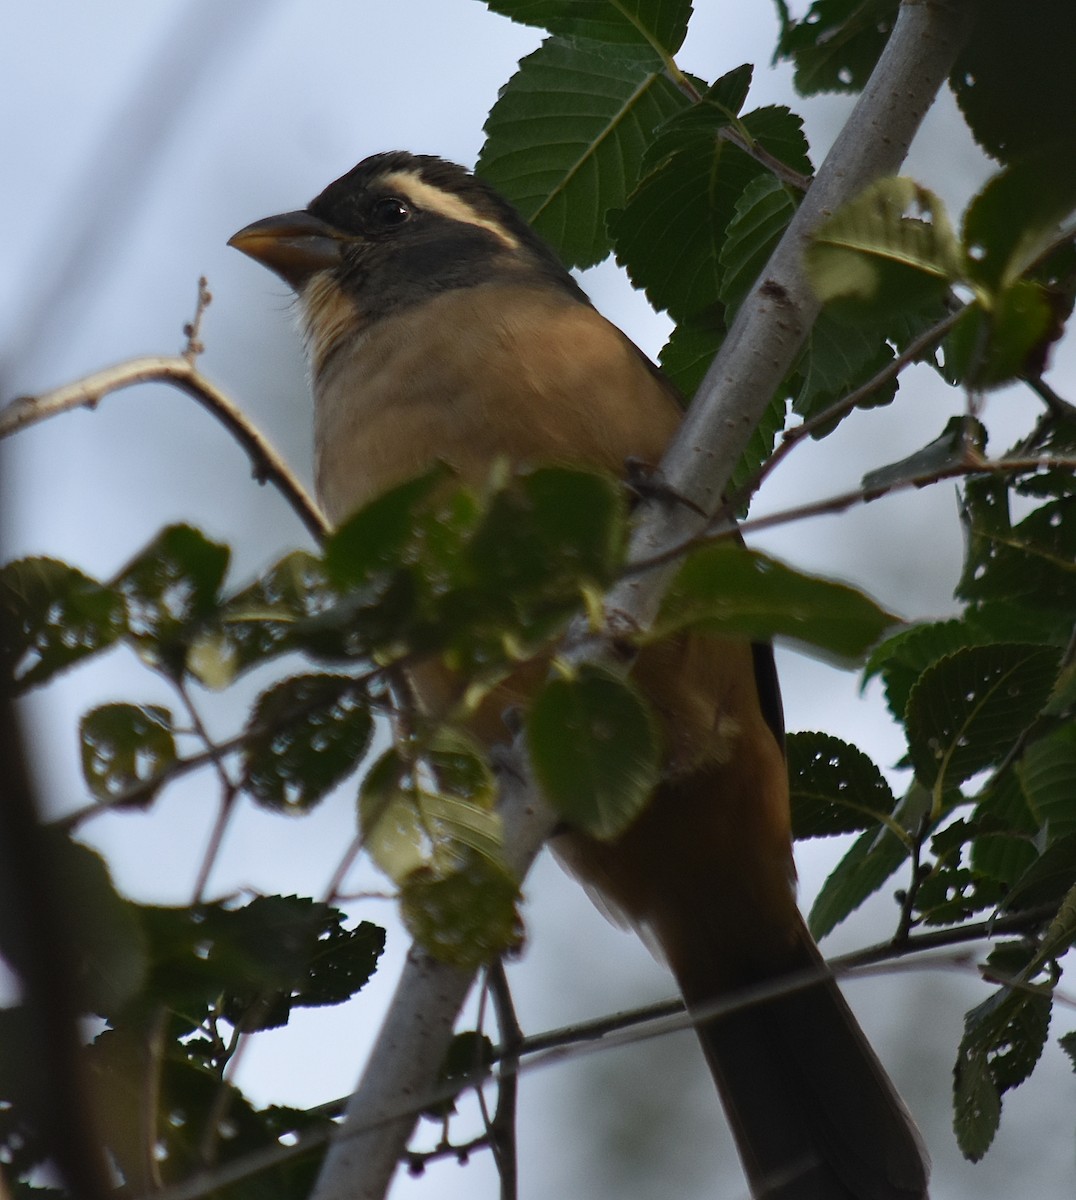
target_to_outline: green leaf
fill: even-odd
[[[659,746],[653,718],[645,701],[629,683],[596,669],[587,668],[570,678],[553,679],[539,692],[528,711],[525,728],[529,756],[540,788],[558,814],[585,832],[599,838],[611,839],[626,829],[644,808],[659,780]]]
[[[763,555],[731,543],[718,543],[692,553],[685,561],[667,592],[655,630],[659,637],[688,626],[726,635],[738,635],[761,641],[776,636],[787,637],[824,656],[847,662],[860,661],[874,642],[897,620],[862,593],[848,586],[797,571]]]
[[[1038,857],[1035,841],[1039,826],[1020,785],[1015,770],[1007,770],[993,780],[980,795],[972,820],[977,832],[972,845],[971,862],[977,873],[1000,881],[1010,886],[1029,869]]]
[[[0,673],[14,680],[20,691],[43,682],[65,668],[113,645],[126,629],[123,601],[115,592],[62,561],[38,557],[11,562],[0,568]]]
[[[1076,506],[1071,503],[1076,491],[1063,485],[1060,495],[1037,508],[1015,526],[1010,523],[1009,492],[1004,481],[993,479],[970,479],[965,486],[962,516],[967,538],[964,569],[956,590],[958,597],[976,604],[991,600],[1013,600],[1032,612],[1052,611],[1057,614],[1058,643],[1064,644],[1070,634],[1072,613],[1076,608]]]
[[[1060,333],[1050,295],[1041,285],[1028,281],[1017,281],[993,297],[990,307],[969,306],[945,339],[946,368],[953,378],[974,388],[987,389],[1001,385],[1025,374],[1037,375],[1045,365],[1048,348]]]
[[[1051,647],[1002,644],[961,648],[924,670],[909,695],[906,719],[910,755],[921,783],[940,793],[963,782],[981,770],[1003,759],[1019,736],[1041,712],[1056,679],[1060,653]]]
[[[921,885],[915,897],[915,909],[921,916],[923,923],[929,926],[951,925],[967,921],[974,913],[996,910],[1006,891],[1005,886],[997,880],[984,877],[969,868],[956,866],[950,867],[939,866]]]
[[[82,717],[80,724],[81,763],[84,777],[93,795],[99,800],[110,801],[135,788],[139,789],[140,803],[147,804],[177,759],[172,713],[159,706],[115,703],[97,707]]]
[[[749,182],[736,202],[734,215],[727,228],[727,238],[719,253],[719,261],[723,275],[718,297],[727,310],[735,311],[758,279],[774,248],[787,227],[796,209],[796,200],[788,188],[774,176],[763,173]]]
[[[825,836],[868,829],[893,812],[896,802],[889,786],[872,760],[856,747],[828,734],[813,732],[800,732],[787,735],[786,749],[789,771],[793,834],[796,839]]]
[[[1068,892],[1059,907],[1058,913],[1051,922],[1043,937],[1036,953],[1033,966],[1040,967],[1052,960],[1060,959],[1076,942],[1076,884]]]
[[[855,92],[863,88],[887,40],[897,13],[897,0],[813,0],[803,18],[791,20],[785,0],[778,0],[782,28],[776,56],[795,61],[795,86],[803,96],[824,92]]]
[[[256,1110],[241,1092],[218,1075],[174,1052],[161,1055],[161,1046],[141,1030],[105,1030],[86,1051],[92,1094],[106,1149],[128,1188],[141,1195],[168,1185],[183,1185],[205,1168],[207,1114],[222,1112],[213,1149],[215,1165],[225,1170],[238,1160],[241,1169],[249,1155],[268,1155],[275,1164],[227,1184],[213,1183],[213,1200],[258,1200],[309,1195],[332,1123],[326,1113],[274,1107]],[[290,1144],[303,1132],[321,1133],[322,1144],[280,1158],[281,1143]],[[153,1144],[152,1170],[144,1148]]]
[[[125,1005],[143,986],[149,970],[153,948],[141,930],[134,906],[117,892],[108,865],[97,852],[73,840],[60,830],[45,830],[45,844],[50,880],[58,891],[62,910],[68,914],[70,943],[74,951],[76,976],[70,982],[74,987],[81,1010],[105,1015]]]
[[[589,39],[609,44],[630,54],[640,49],[653,50],[670,55],[675,54],[683,42],[692,8],[691,0],[664,0],[656,4],[651,0],[485,0],[489,8],[522,24],[537,26],[562,37]]]
[[[918,450],[898,461],[868,472],[863,476],[862,485],[866,492],[881,491],[901,482],[937,473],[966,461],[968,451],[972,449],[982,451],[985,447],[985,431],[979,422],[968,416],[952,417],[939,436]]]
[[[153,953],[152,971],[139,1003],[147,1013],[164,1004],[183,1024],[179,1032],[193,1032],[215,1007],[233,1024],[246,1028],[270,1028],[287,1023],[292,1008],[340,1004],[361,989],[371,977],[384,946],[384,930],[366,921],[349,930],[343,926],[344,914],[326,904],[295,896],[259,896],[239,908],[210,903],[188,908],[143,906],[137,909]]]
[[[456,1100],[461,1092],[468,1087],[473,1087],[476,1079],[486,1072],[496,1060],[494,1046],[489,1038],[475,1031],[466,1031],[455,1035],[450,1043],[438,1073],[438,1082],[443,1085],[457,1085],[452,1095],[440,1100],[424,1109],[422,1115],[441,1120],[456,1112]]]
[[[987,970],[997,976],[1013,978],[1015,986],[1004,986],[967,1013],[954,1075],[959,1084],[962,1071],[971,1063],[973,1072],[987,1068],[999,1108],[1001,1095],[1026,1080],[1040,1057],[1047,1038],[1051,1013],[1051,996],[1029,986],[1036,969],[1032,951],[1023,943],[1006,943],[994,949],[988,959]],[[983,1079],[975,1082],[977,1092],[986,1098],[988,1112],[990,1108],[989,1091]],[[980,1150],[978,1141],[973,1145],[981,1154],[989,1143],[988,1137]],[[984,1136],[991,1132],[985,1123],[979,1133]],[[974,1157],[962,1143],[966,1156]]]
[[[522,929],[517,905],[520,893],[517,883],[504,867],[482,856],[473,855],[456,868],[444,874],[426,866],[417,870],[405,880],[401,893],[401,914],[412,936],[436,958],[463,968],[475,968],[521,943]]]
[[[190,652],[190,667],[196,677],[208,686],[220,687],[231,683],[242,673],[294,648],[298,640],[295,626],[326,608],[336,597],[330,592],[321,558],[305,551],[294,551],[283,558],[251,584],[227,599],[220,611],[218,620],[196,637]],[[216,672],[211,678],[206,671],[207,648],[214,656]]]
[[[596,472],[556,467],[543,467],[522,475],[512,485],[497,492],[470,542],[467,554],[479,587],[500,596],[534,596],[553,589],[574,599],[581,583],[608,585],[619,565],[625,539],[626,508],[623,487],[611,477]]]
[[[662,367],[684,397],[694,396],[724,336],[724,324],[717,307],[705,317],[681,322],[675,329],[659,355]],[[759,421],[730,479],[728,491],[733,495],[772,454],[777,438],[784,427],[787,403],[784,393],[776,392]]]
[[[25,1005],[15,1005],[10,1003],[0,1009],[0,1092],[0,1160],[5,1165],[0,1177],[6,1185],[10,1177],[25,1177],[54,1152],[47,1133],[49,1122],[47,1114],[50,1110],[47,1085],[36,1048],[41,1044],[42,1024],[39,1013]],[[14,1192],[12,1200],[29,1200],[29,1194]],[[68,1200],[67,1193],[55,1192],[55,1200]],[[47,1192],[43,1200],[54,1200]]]
[[[1053,148],[1027,154],[993,177],[971,203],[964,217],[963,242],[974,282],[992,292],[1003,292],[1021,278],[1057,238],[1060,227],[1076,210],[1076,157]]]
[[[907,178],[893,177],[878,181],[839,209],[815,231],[804,257],[812,288],[823,302],[832,306],[831,311],[849,321],[876,321],[901,311],[937,302],[962,274],[962,258],[958,242],[939,197]]]
[[[1062,1048],[1068,1055],[1072,1063],[1074,1071],[1076,1071],[1076,1031],[1072,1031],[1061,1036],[1058,1040]]]
[[[722,135],[734,122],[739,132],[797,171],[809,173],[810,164],[799,118],[784,108],[764,108],[736,119],[749,76],[742,68],[725,76],[695,105],[663,126],[647,156],[642,180],[613,226],[616,254],[636,286],[643,288],[654,306],[666,310],[678,321],[712,311],[722,292],[723,274],[721,255],[740,200],[748,184],[768,171]],[[742,267],[744,248],[735,263]]]
[[[1076,80],[1071,69],[1071,51],[1076,42],[1076,10],[1069,0],[1034,0],[1033,4],[1014,5],[1008,0],[976,0],[976,20],[949,79],[961,109],[977,141],[990,155],[1005,162],[1039,148],[1057,146],[1057,166],[1062,169],[1065,142],[1073,140],[1072,114],[1076,109]]]
[[[954,1131],[958,1145],[966,1158],[974,1162],[979,1161],[990,1147],[1000,1122],[1001,1104],[1000,1096],[991,1075],[985,1054],[978,1052],[963,1052],[958,1055],[954,1069]]]
[[[823,885],[811,909],[808,924],[814,939],[820,940],[883,885],[909,856],[909,846],[887,828],[868,830],[861,834]]]
[[[123,598],[127,609],[127,634],[144,660],[174,676],[180,676],[186,668],[188,648],[203,626],[219,609],[219,593],[230,559],[228,546],[210,541],[199,530],[187,525],[173,525],[165,529],[118,576],[113,585]]]
[[[554,248],[567,267],[587,267],[604,259],[612,248],[606,228],[606,212],[621,205],[637,181],[642,160],[655,128],[689,101],[664,74],[664,60],[655,52],[626,56],[594,42],[568,41],[552,38],[521,61],[519,70],[502,90],[485,123],[486,139],[475,172],[507,197]]]
[[[677,324],[659,355],[659,361],[663,371],[673,382],[683,397],[690,399],[697,391],[724,337],[726,327],[721,306],[717,305],[713,309],[690,320],[685,320]]]
[[[1031,810],[1045,830],[1047,844],[1076,833],[1076,724],[1069,722],[1046,737],[1034,741],[1028,745],[1016,767],[1017,774]]]
[[[359,820],[364,847],[378,867],[394,881],[400,883],[427,861],[426,831],[422,826],[414,768],[393,747],[375,761],[362,780],[358,801]]]
[[[359,816],[364,845],[377,865],[397,883],[403,883],[419,869],[432,866],[438,873],[454,869],[461,859],[477,854],[499,863],[502,844],[502,829],[499,815],[494,809],[497,788],[489,764],[467,735],[443,726],[434,733],[431,743],[419,752],[413,746],[407,749],[418,757],[410,760],[398,746],[391,749],[379,758],[364,777],[359,796]]]
[[[358,588],[397,566],[401,551],[411,538],[418,513],[437,484],[447,479],[447,469],[438,466],[383,493],[357,511],[327,538],[324,551],[325,570],[330,581],[339,588]]]
[[[314,674],[288,678],[262,693],[253,707],[243,753],[244,786],[259,804],[278,812],[307,812],[355,769],[369,747],[374,725],[359,685],[351,676]]]
[[[1076,883],[1076,834],[1068,834],[1051,843],[1013,884],[1005,899],[1005,910],[1018,911],[1060,901]]]
[[[863,329],[840,322],[824,310],[816,320],[795,374],[802,380],[793,400],[793,410],[807,419],[812,419],[836,401],[870,379],[893,361],[894,353],[883,334],[873,329]],[[897,379],[890,379],[862,400],[857,408],[869,408],[890,403],[897,392]],[[837,424],[836,420],[821,427],[814,436],[826,437]]]

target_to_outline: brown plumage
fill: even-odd
[[[232,243],[282,276],[297,292],[314,377],[318,490],[329,517],[336,522],[380,492],[443,459],[468,481],[481,485],[499,456],[519,465],[553,462],[594,466],[622,474],[629,458],[656,464],[678,423],[681,410],[672,387],[627,338],[597,313],[549,249],[502,198],[458,166],[396,152],[369,158],[327,188],[306,210],[260,221],[237,234]],[[917,1134],[890,1082],[828,974],[796,908],[780,706],[769,648],[692,633],[644,649],[632,671],[663,725],[667,755],[662,784],[637,822],[611,843],[570,831],[557,838],[556,852],[606,904],[658,945],[692,1009],[790,975],[820,972],[820,982],[745,1007],[701,1026],[698,1033],[731,1123],[754,1195],[775,1200],[915,1200],[926,1195],[926,1167]],[[481,705],[471,727],[489,745],[504,740],[504,707],[524,700],[544,675],[544,662],[525,666]],[[466,684],[431,662],[415,672],[416,692],[432,715],[447,711]]]

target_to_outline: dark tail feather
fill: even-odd
[[[796,976],[825,969],[804,928],[801,965],[790,967],[790,991],[775,998],[763,999],[698,1027],[699,1036],[733,1130],[754,1197],[760,1200],[923,1200],[927,1195],[927,1158],[910,1117],[830,975],[808,987],[795,988]],[[680,980],[689,1008],[702,1009],[715,999],[713,990]]]

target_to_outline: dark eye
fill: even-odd
[[[412,215],[412,210],[406,202],[396,197],[382,197],[375,202],[372,208],[372,215],[377,224],[384,227],[390,227],[399,225],[409,220]]]

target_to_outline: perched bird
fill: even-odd
[[[306,209],[260,220],[236,234],[230,243],[283,278],[295,292],[311,366],[316,406],[317,492],[330,519],[338,522],[382,491],[444,460],[466,481],[481,486],[498,457],[521,466],[548,462],[596,467],[624,475],[629,459],[657,464],[682,412],[674,388],[628,338],[599,314],[553,252],[504,198],[464,169],[434,157],[395,152],[372,155],[326,188]],[[771,988],[769,997],[699,1026],[699,1035],[755,1196],[776,1200],[915,1200],[926,1195],[927,1166],[917,1132],[892,1085],[823,964],[796,906],[780,697],[770,647],[691,632],[643,649],[631,672],[658,714],[667,751],[662,781],[642,815],[617,839],[603,842],[570,829],[554,839],[556,852],[604,903],[659,947],[692,1010],[753,988]],[[490,745],[505,740],[504,709],[534,689],[546,666],[526,665],[478,709],[472,729]],[[435,717],[461,695],[466,683],[432,663],[415,669],[415,692]],[[798,985],[774,997],[772,983],[789,974]]]

